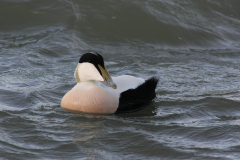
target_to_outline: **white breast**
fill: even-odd
[[[117,109],[119,101],[119,97],[118,93],[112,93],[105,89],[95,83],[91,82],[83,82],[85,83],[80,83],[78,84],[69,91],[63,98],[61,104],[62,107],[68,109],[82,112],[93,113],[114,113]]]

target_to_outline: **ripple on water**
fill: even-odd
[[[2,158],[9,159],[21,158],[28,159],[150,159],[238,159],[240,148],[239,134],[240,130],[239,85],[239,43],[239,1],[177,1],[108,1],[74,1],[62,0],[50,2],[46,0],[39,1],[27,0],[3,1],[0,7],[0,17],[1,21],[0,42],[0,154]],[[125,74],[146,78],[154,76],[160,79],[156,90],[157,96],[155,102],[145,109],[135,113],[112,115],[88,115],[65,111],[60,107],[61,97],[76,84],[73,74],[80,56],[84,53],[89,51],[97,52],[103,55],[110,73],[114,76]]]

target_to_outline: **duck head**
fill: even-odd
[[[87,53],[83,54],[79,60],[79,62],[75,71],[74,75],[78,83],[90,81],[99,81],[106,85],[115,89],[117,88],[117,86],[113,81],[107,70],[106,66],[105,68],[103,57],[99,54],[90,52],[92,53]]]

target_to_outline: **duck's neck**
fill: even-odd
[[[99,81],[90,80],[92,81],[86,81],[78,83],[77,84],[76,86],[80,86],[85,88],[89,88],[90,86],[90,88],[96,86],[94,87],[98,87],[101,85],[97,82]]]
[[[91,81],[87,81],[81,82],[82,81],[76,83],[79,84],[86,84],[99,85],[98,81],[90,80]]]
[[[78,64],[75,70],[74,76],[77,82],[78,83],[76,84],[81,83],[78,72],[78,69],[80,64],[78,62]]]
[[[104,81],[103,77],[101,76],[99,72],[95,67],[93,64],[89,63],[82,63],[84,64],[79,63],[78,64],[75,71],[74,75],[77,82],[78,83],[86,82],[90,81],[94,82],[93,81],[99,82],[97,81]]]
[[[89,89],[93,87],[99,87],[100,86],[98,82],[96,81],[86,81],[78,83],[76,85],[77,88],[82,90],[83,89]]]

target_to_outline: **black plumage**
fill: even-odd
[[[115,113],[124,113],[137,111],[147,107],[149,105],[150,105],[153,100],[156,96],[155,90],[159,79],[152,77],[136,88],[134,89],[129,89],[125,91],[120,94],[119,104],[118,108]]]

